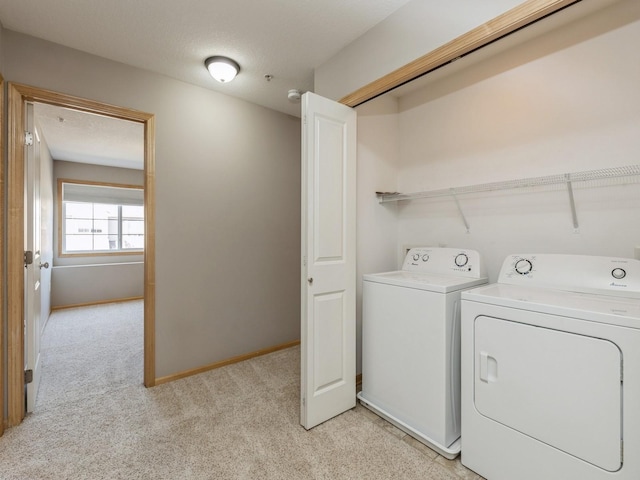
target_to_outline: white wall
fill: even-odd
[[[520,4],[523,0],[493,0],[489,2],[479,2],[475,0],[452,0],[437,2],[429,2],[422,0],[413,0],[382,21],[315,70],[314,75],[314,90],[320,95],[337,100],[420,57],[440,46]]]
[[[41,263],[49,263],[49,268],[40,270],[41,278],[41,331],[45,327],[51,308],[51,297],[53,254],[53,244],[55,236],[55,232],[53,223],[54,209],[53,168],[53,161],[46,140],[41,134],[41,130],[36,120],[36,127],[40,134],[39,136],[40,140],[37,150],[40,158],[40,178],[41,244]]]
[[[4,73],[8,80],[152,113],[156,117],[156,375],[160,377],[206,365],[235,356],[299,339],[300,131],[299,119],[212,91],[10,31],[5,30],[3,35]]]
[[[443,79],[400,99],[399,127],[401,148],[398,187],[403,192],[437,189],[489,182],[637,164],[640,144],[640,64],[629,53],[629,46],[640,44],[640,3],[634,0],[624,0],[608,8],[513,48]],[[413,201],[398,208],[398,244],[419,243],[427,245],[475,248],[483,253],[488,262],[491,279],[495,281],[501,261],[510,253],[544,252],[589,254],[628,257],[633,255],[633,247],[640,243],[640,189],[638,185],[607,187],[597,184],[587,187],[577,183],[574,188],[580,229],[574,233],[566,188],[561,187],[537,193],[512,191],[461,197],[461,204],[471,226],[467,234],[452,199]]]
[[[377,203],[375,191],[393,191],[397,190],[398,160],[400,150],[398,124],[398,103],[394,97],[384,97],[373,103],[365,104],[358,108],[357,151],[357,253],[357,325],[356,329],[357,361],[357,371],[360,372],[362,319],[362,275],[395,269],[396,262],[395,249],[397,238],[397,220],[396,205],[390,204],[383,207]]]

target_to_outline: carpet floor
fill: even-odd
[[[299,425],[299,390],[300,348],[294,347],[148,389],[142,385],[142,329],[143,301],[123,303],[55,311],[50,318],[42,339],[42,379],[34,413],[28,415],[21,425],[7,430],[0,440],[0,480],[119,479],[370,479],[479,480],[479,476],[463,467],[459,460],[448,461],[359,405],[355,408],[309,431]]]

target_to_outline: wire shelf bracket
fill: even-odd
[[[466,233],[470,233],[470,227],[466,217],[461,207],[460,203],[456,194],[453,190],[451,194],[451,195],[454,200],[465,227],[466,229]]]

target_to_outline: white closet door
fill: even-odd
[[[355,406],[355,316],[356,282],[355,278],[356,186],[356,113],[353,109],[311,93],[305,93],[302,100],[303,131],[302,136],[302,252],[301,371],[301,423],[307,430]]]
[[[25,251],[33,252],[31,262],[25,266],[24,304],[25,360],[25,371],[31,371],[31,380],[26,386],[26,412],[34,411],[40,379],[41,368],[40,361],[41,309],[41,280],[40,269],[46,266],[42,263],[41,250],[41,236],[40,169],[39,140],[36,133],[33,109],[34,105],[29,102],[26,106],[26,130],[32,134],[32,143],[25,148]]]

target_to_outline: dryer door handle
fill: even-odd
[[[494,357],[490,356],[487,352],[481,351],[480,354],[480,380],[487,383],[492,382],[496,382],[498,373],[497,365],[497,361]]]

